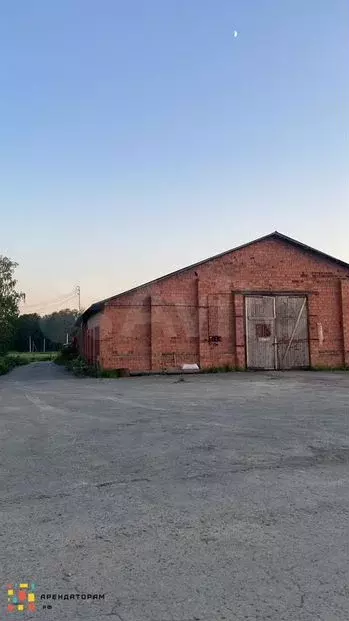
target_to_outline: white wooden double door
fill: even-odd
[[[309,366],[309,349],[307,300],[305,296],[289,295],[272,295],[262,296],[253,295],[245,297],[246,323],[246,337],[247,367],[258,369],[281,369],[304,368]]]

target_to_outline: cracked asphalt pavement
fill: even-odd
[[[6,584],[33,580],[37,586],[38,610],[21,617],[74,621],[80,619],[135,621],[347,621],[349,613],[349,445],[348,426],[349,404],[349,374],[316,372],[246,373],[188,376],[181,383],[176,376],[140,377],[117,379],[74,379],[63,369],[45,361],[16,369],[0,379],[1,496],[0,503],[1,619],[14,618],[7,610]],[[72,599],[40,600],[41,594],[104,594],[104,599]]]

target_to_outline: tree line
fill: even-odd
[[[13,338],[12,336],[11,350],[20,352],[29,351],[57,351],[71,337],[74,328],[75,322],[79,314],[77,310],[65,309],[42,316],[36,313],[19,315],[14,323]]]
[[[73,335],[75,322],[79,314],[78,310],[65,309],[41,316],[37,313],[19,314],[19,304],[25,297],[24,292],[17,292],[17,283],[14,274],[17,264],[7,257],[0,255],[0,356],[10,351],[56,351]]]

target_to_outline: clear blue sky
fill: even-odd
[[[348,0],[6,0],[0,6],[0,203],[1,207],[0,252],[20,263],[17,274],[21,288],[26,291],[28,305],[52,299],[80,284],[83,306],[277,229],[349,262],[348,226],[349,34]]]

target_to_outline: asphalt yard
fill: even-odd
[[[183,382],[176,376],[133,377],[115,380],[74,378],[52,363],[44,362],[18,368],[0,379],[1,497],[1,524],[0,539],[2,584],[26,581],[35,582],[37,612],[26,613],[26,618],[65,620],[87,619],[133,621],[265,621],[348,621],[349,604],[349,428],[349,374],[313,372],[237,373],[186,376]],[[2,599],[1,618],[8,618],[6,595]]]

